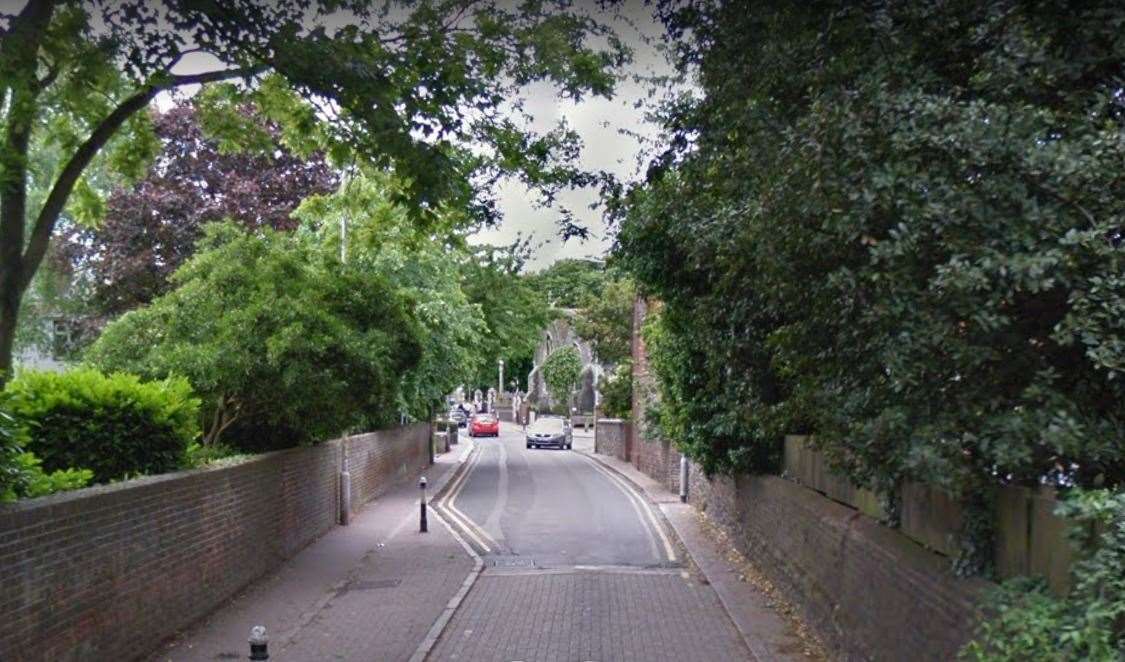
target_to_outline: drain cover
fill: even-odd
[[[512,555],[490,555],[482,558],[485,565],[492,567],[534,567],[534,560],[530,558]]]

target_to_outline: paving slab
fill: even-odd
[[[722,610],[713,591],[682,570],[609,571],[565,570],[515,572],[487,569],[479,577],[428,659],[438,661],[510,662],[516,660],[543,662],[573,662],[578,661],[709,662],[752,659]]]

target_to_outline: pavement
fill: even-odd
[[[348,526],[336,527],[284,564],[277,572],[253,584],[229,603],[161,648],[150,660],[194,661],[247,659],[247,639],[252,625],[266,626],[271,660],[316,661],[323,660],[355,660],[374,661],[410,659],[476,565],[453,533],[436,518],[430,521],[427,535],[418,533],[418,487],[412,478],[378,497],[353,516]],[[439,456],[426,474],[434,494],[443,487],[471,449],[462,444]]]

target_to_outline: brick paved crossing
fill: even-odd
[[[694,576],[675,570],[607,570],[560,569],[539,571],[513,571],[489,568],[481,575],[444,632],[428,660],[482,661],[573,662],[592,660],[601,662],[718,661],[752,659],[712,589]]]

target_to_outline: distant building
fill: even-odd
[[[558,409],[565,406],[566,400],[565,395],[551,394],[542,374],[542,367],[550,355],[561,348],[571,346],[577,350],[583,366],[579,377],[577,401],[575,405],[580,412],[593,412],[595,405],[596,381],[604,368],[598,363],[591,345],[576,334],[570,322],[576,312],[564,309],[563,316],[555,320],[544,329],[540,342],[535,351],[533,359],[533,368],[528,376],[528,391],[527,400],[541,409]]]

